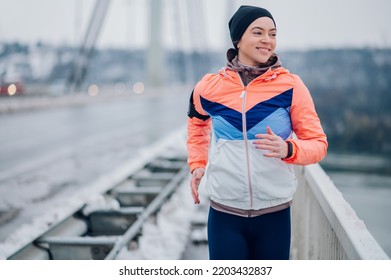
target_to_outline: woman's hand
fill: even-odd
[[[269,157],[279,158],[283,158],[287,157],[288,153],[288,145],[281,137],[277,135],[272,131],[270,127],[267,127],[267,134],[258,134],[254,136],[260,140],[254,140],[253,142],[256,148],[266,150],[270,152],[263,155]]]
[[[193,170],[190,184],[191,188],[191,191],[195,205],[200,203],[198,190],[201,180],[205,173],[205,168],[197,168]]]

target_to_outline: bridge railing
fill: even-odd
[[[389,257],[380,246],[366,227],[363,221],[358,218],[355,212],[350,205],[343,197],[341,193],[324,171],[319,164],[316,164],[303,167],[301,166],[294,167],[298,181],[298,186],[292,207],[292,259],[316,260],[361,259],[370,260],[385,259],[389,259]]]

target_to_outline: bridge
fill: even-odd
[[[291,258],[297,260],[339,260],[343,259],[354,260],[389,260],[388,256],[367,228],[365,224],[356,214],[354,210],[319,164],[294,167],[299,184],[292,208],[292,253]],[[97,0],[85,35],[79,47],[79,51],[73,61],[73,67],[67,80],[66,93],[76,94],[81,92],[83,83],[87,72],[90,59],[110,4],[110,0]],[[164,86],[162,74],[159,70],[163,63],[164,54],[162,44],[161,32],[159,28],[161,20],[161,0],[151,0],[151,25],[155,26],[151,35],[151,43],[148,52],[148,85],[153,86]],[[118,253],[118,246],[125,246],[132,239],[124,238],[119,244],[112,240],[115,250],[104,257],[111,259]],[[194,1],[195,10],[199,11],[198,2]],[[134,238],[137,232],[132,232]],[[201,257],[207,258],[207,256],[201,254]]]

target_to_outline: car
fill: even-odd
[[[6,96],[21,95],[24,93],[25,89],[23,81],[19,79],[8,80],[1,79],[0,82],[0,95],[2,96]]]

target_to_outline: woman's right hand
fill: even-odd
[[[190,183],[191,191],[195,205],[200,203],[198,190],[201,180],[205,173],[205,168],[197,168],[193,170],[191,179]]]

